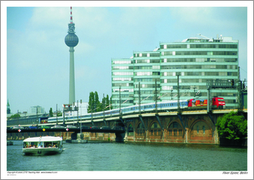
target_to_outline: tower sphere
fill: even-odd
[[[76,34],[72,33],[68,33],[65,38],[65,44],[69,47],[74,47],[78,44],[79,40]]]

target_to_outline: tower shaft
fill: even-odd
[[[73,104],[75,101],[75,82],[74,67],[74,48],[72,47],[71,46],[69,51],[70,53],[70,65],[69,80],[69,104]]]

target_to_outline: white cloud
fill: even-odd
[[[207,20],[212,18],[211,17],[212,13],[211,8],[197,7],[182,7],[180,8],[170,8],[171,16],[172,14],[173,18],[177,19],[178,22],[182,21],[190,23],[203,23],[209,21]]]
[[[30,26],[32,26],[27,28],[31,28],[40,30],[41,28],[45,29],[46,28],[52,29],[53,28],[61,28],[68,22],[69,24],[69,9],[67,8],[59,8],[41,7],[36,7],[38,8],[34,8],[33,14],[30,20]]]
[[[92,8],[88,7],[90,8],[77,8],[73,9],[73,20],[76,25],[76,32],[79,33],[83,33],[85,32],[87,36],[91,36],[97,38],[101,38],[101,37],[106,35],[112,30],[112,26],[110,20],[110,12],[105,8]]]
[[[242,26],[246,25],[246,21],[242,21],[244,18],[241,16],[245,16],[246,12],[246,9],[241,7],[230,7],[226,8],[216,7],[178,7],[174,8],[170,8],[170,14],[172,17],[172,19],[176,19],[174,26],[174,27],[178,28],[182,27],[183,28],[197,28],[204,29],[202,28],[213,29],[223,29],[227,28],[238,29],[242,28]]]
[[[90,54],[94,52],[96,48],[91,44],[85,43],[85,40],[81,40],[83,41],[79,41],[78,45],[75,47],[75,54],[77,55],[86,54],[90,53]]]

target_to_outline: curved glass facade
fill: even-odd
[[[140,85],[141,104],[154,102],[154,94],[156,90],[161,101],[172,100],[177,100],[177,73],[180,73],[179,79],[180,99],[190,99],[196,97],[203,99],[207,98],[207,84],[209,81],[218,82],[222,82],[227,85],[230,85],[233,79],[236,85],[232,88],[224,86],[220,88],[212,89],[210,93],[210,97],[217,96],[224,97],[227,108],[238,108],[238,91],[237,87],[239,78],[238,61],[238,41],[234,40],[230,37],[219,37],[221,38],[213,39],[189,38],[181,42],[169,43],[160,43],[160,47],[153,51],[133,52],[133,57],[128,59],[112,59],[112,92],[113,108],[119,108],[121,99],[121,107],[139,104],[139,83]],[[157,87],[155,87],[155,82],[156,81]],[[119,88],[121,91],[119,94]]]

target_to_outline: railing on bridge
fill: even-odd
[[[216,81],[212,80],[208,80],[207,82],[207,86],[210,86],[210,88],[234,88],[236,87],[234,81],[235,80],[229,80],[231,81],[227,80],[214,80]]]
[[[80,128],[69,128],[71,129],[63,128],[52,128],[54,129],[50,128],[45,129],[43,128],[39,128],[37,129],[7,129],[7,133],[18,133],[23,132],[21,133],[26,132],[74,132],[78,133],[80,132]],[[126,131],[122,128],[110,129],[88,129],[82,128],[82,132],[93,132],[110,133],[123,133]]]

